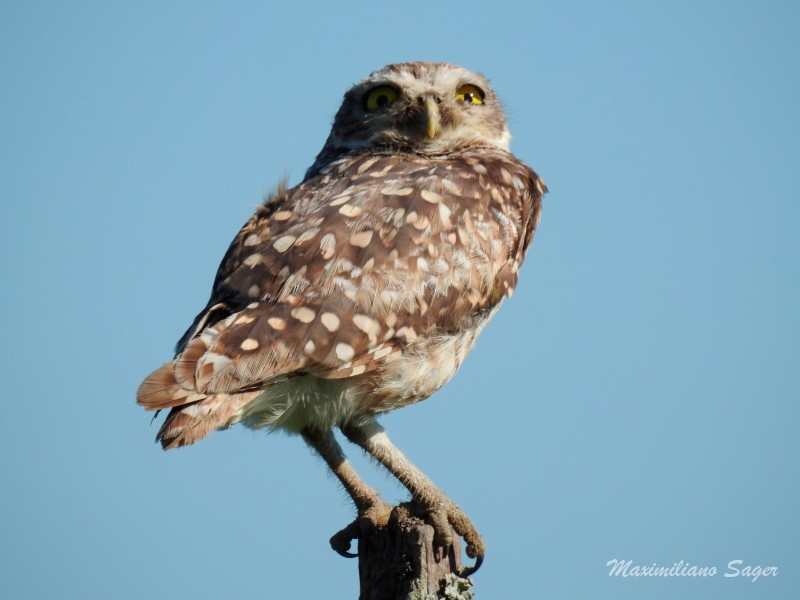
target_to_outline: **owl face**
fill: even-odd
[[[453,151],[474,148],[508,149],[510,138],[502,108],[495,94],[484,77],[461,67],[445,63],[416,63],[393,64],[373,73],[348,91],[337,114],[326,147],[327,151],[350,152],[368,150],[405,151],[429,155],[446,154]]]

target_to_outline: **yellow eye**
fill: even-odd
[[[386,85],[382,85],[371,90],[366,96],[364,102],[366,110],[371,111],[386,107],[397,99],[398,95],[397,91],[392,87]]]
[[[456,98],[462,103],[476,105],[482,105],[484,102],[485,95],[483,91],[476,86],[469,84],[460,86],[456,93]]]

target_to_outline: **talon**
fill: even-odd
[[[331,537],[330,542],[332,549],[340,555],[347,558],[355,558],[359,555],[349,551],[353,540],[359,539],[363,536],[370,536],[378,527],[387,525],[392,507],[381,501],[361,511],[354,521],[338,532]]]
[[[485,546],[481,536],[458,505],[445,497],[443,502],[435,507],[413,500],[408,505],[413,514],[426,518],[428,522],[434,529],[434,557],[437,562],[446,557],[454,542],[453,533],[464,539],[467,557],[476,558],[474,566],[463,568],[461,572],[464,578],[476,572],[482,564],[485,551]]]
[[[358,538],[357,526],[357,522],[353,522],[343,529],[335,534],[330,539],[330,544],[333,550],[338,554],[346,558],[354,558],[358,557],[358,553],[353,553],[349,551],[352,540]]]
[[[344,551],[338,550],[335,547],[334,550],[341,556],[345,558],[358,558],[359,555],[357,553],[353,553],[348,551]]]
[[[481,566],[484,558],[483,555],[477,555],[474,566],[468,567],[464,567],[458,575],[463,578],[467,578],[477,572]]]

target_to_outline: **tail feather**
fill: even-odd
[[[137,403],[147,410],[159,410],[187,404],[201,400],[205,396],[183,386],[176,381],[175,370],[175,361],[171,361],[149,375],[140,386],[137,392]]]
[[[204,345],[195,348],[193,341],[180,356],[150,374],[141,385],[137,393],[137,403],[149,410],[171,409],[156,438],[165,450],[191,444],[201,439],[216,429],[228,427],[236,418],[237,413],[260,393],[258,390],[231,394],[208,394],[192,389],[195,384],[194,372],[190,367],[204,351]]]
[[[196,371],[198,362],[208,349],[208,343],[204,338],[199,337],[192,340],[185,348],[182,353],[177,356],[174,361],[174,377],[176,381],[186,388],[196,388]]]
[[[237,415],[242,408],[258,395],[258,391],[239,394],[223,394],[208,396],[202,400],[178,407],[172,408],[156,437],[165,450],[193,444],[203,438],[214,430],[227,428],[237,420]]]

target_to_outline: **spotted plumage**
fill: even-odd
[[[171,409],[157,436],[165,449],[191,444],[215,429],[241,422],[253,428],[280,428],[299,433],[327,460],[364,513],[381,505],[376,493],[361,482],[337,472],[328,431],[337,426],[394,472],[402,467],[384,462],[371,443],[390,444],[373,419],[379,414],[429,397],[450,379],[503,299],[514,292],[520,267],[536,227],[545,186],[535,173],[508,152],[509,134],[499,102],[484,77],[449,64],[405,63],[378,70],[347,92],[327,141],[302,183],[291,189],[281,187],[269,197],[237,235],[220,265],[209,302],[178,343],[176,358],[150,375],[139,389],[138,402],[149,410]],[[434,513],[448,502],[426,487],[430,481],[408,485],[416,474],[396,473],[428,512]],[[452,507],[444,512],[459,535],[465,535],[471,555],[483,556],[475,529],[459,531]],[[449,537],[437,527],[440,541]]]

